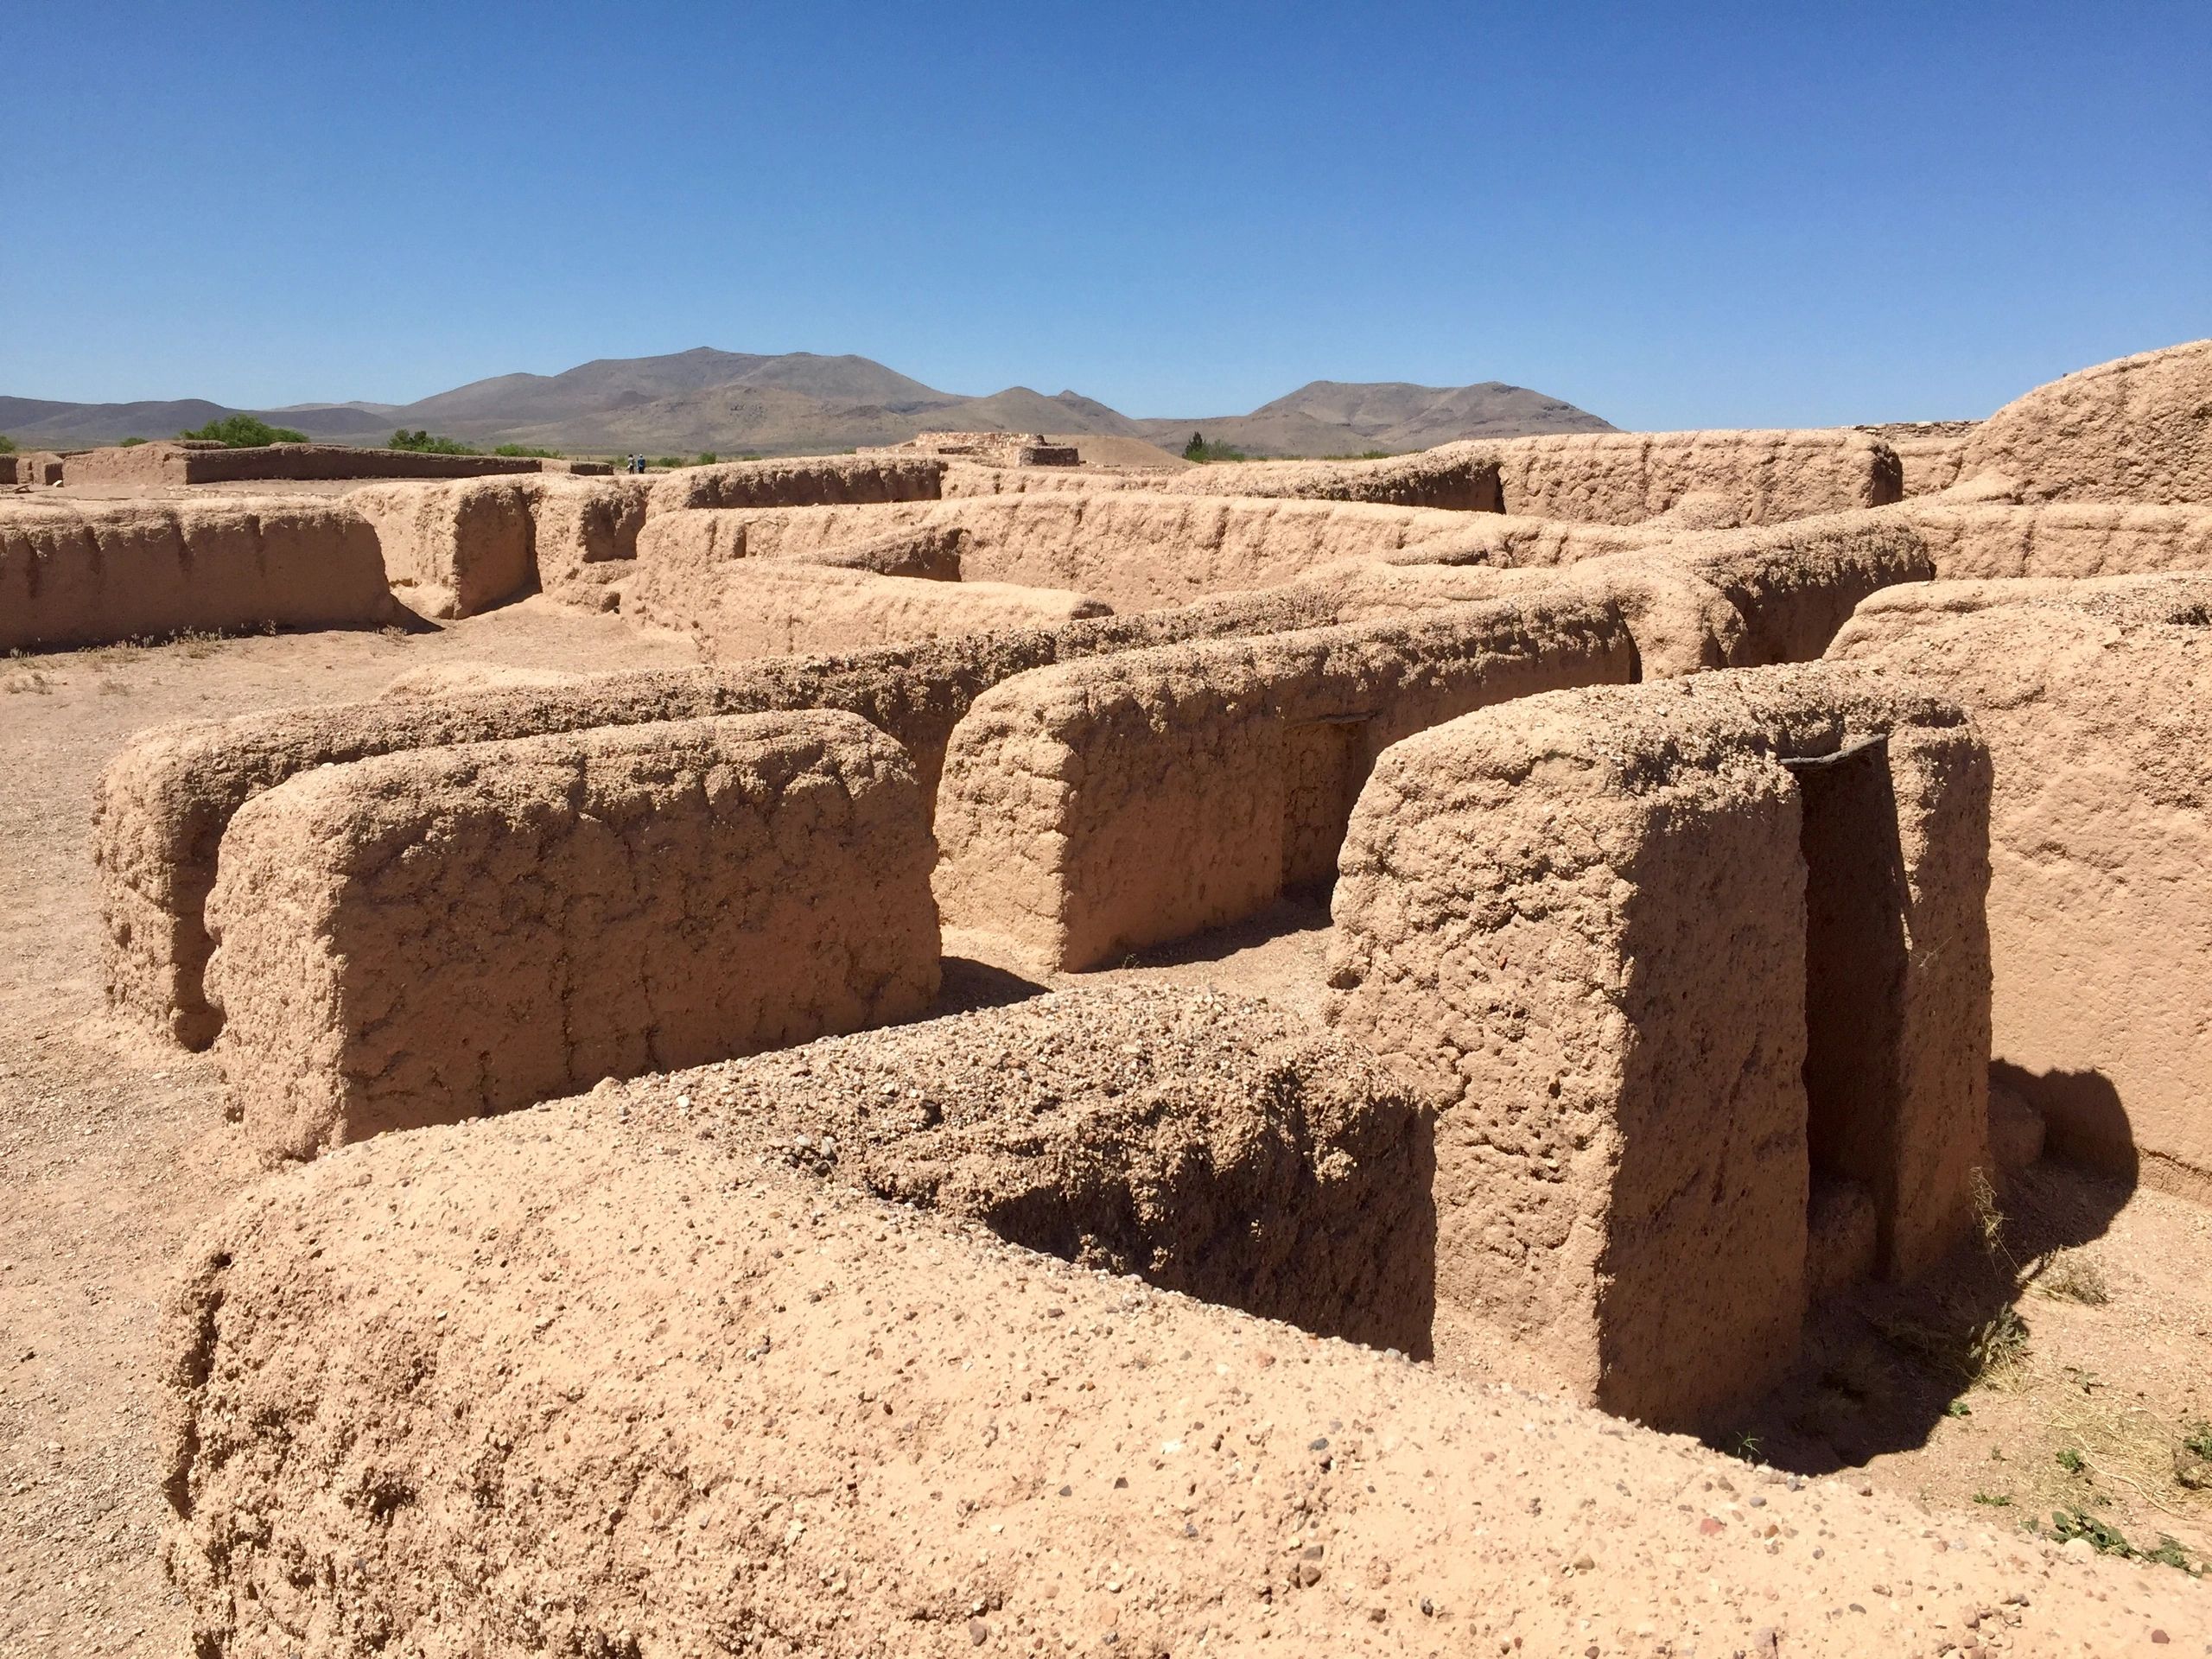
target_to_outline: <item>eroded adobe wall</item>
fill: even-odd
[[[1694,579],[1717,589],[1744,622],[1742,633],[1726,645],[1726,666],[1753,667],[1816,659],[1866,595],[1897,584],[1925,582],[1936,575],[1936,564],[1915,528],[1872,513],[1821,514],[1766,527],[1679,536],[1662,544],[1658,555]]]
[[[1554,694],[1477,713],[1403,741],[1381,757],[1351,819],[1333,906],[1330,1017],[1338,1027],[1438,1090],[1439,1344],[1491,1352],[1500,1337],[1534,1358],[1532,1376],[1644,1421],[1684,1425],[1767,1385],[1790,1363],[1805,1299],[1808,1145],[1806,861],[1799,786],[1781,762],[1884,740],[1902,948],[1886,1096],[1852,1109],[1885,1114],[1879,1153],[1850,1173],[1880,1184],[1887,1272],[1918,1272],[1971,1226],[1971,1172],[1986,1162],[1987,942],[1980,910],[1986,878],[1987,758],[1955,706],[1828,664]]]
[[[632,1115],[707,1142],[740,1168],[765,1160],[917,1207],[980,1222],[1008,1242],[1321,1332],[1426,1356],[1429,1347],[1433,1279],[1428,1107],[1358,1048],[1265,1002],[1201,989],[1125,988],[1078,990],[979,1012],[819,1042],[726,1066],[672,1113],[664,1091],[645,1091]]]
[[[937,499],[941,493],[946,463],[932,458],[883,456],[829,456],[752,461],[684,468],[652,482],[648,499],[649,515],[694,508],[756,508]]]
[[[187,630],[380,626],[395,617],[376,538],[359,518],[334,503],[292,499],[226,499],[173,503],[29,503],[0,508],[0,649],[38,650],[168,635]]]
[[[451,479],[537,474],[544,464],[536,458],[448,454],[315,443],[283,443],[244,448],[156,442],[137,445],[92,448],[69,458],[67,481],[74,486],[155,487],[210,483],[351,479]]]
[[[2212,340],[2203,340],[2098,365],[2037,388],[1994,413],[1975,430],[1961,466],[1962,480],[1993,471],[2014,482],[2026,499],[2212,505]]]
[[[1324,626],[1336,621],[1337,592],[1319,587],[1223,598],[1174,611],[1079,621],[1059,629],[985,635],[832,657],[765,659],[723,669],[596,675],[571,688],[496,690],[395,702],[379,699],[175,724],[141,734],[108,765],[95,791],[92,842],[100,888],[106,988],[111,1007],[189,1047],[205,1047],[220,1024],[200,987],[208,944],[200,912],[215,877],[219,843],[233,813],[255,796],[309,768],[414,749],[715,715],[826,707],[856,713],[896,737],[913,756],[925,797],[933,800],[946,741],[976,696],[1014,674],[1057,661],[1187,639]]]
[[[2163,506],[2086,502],[2018,503],[1939,497],[1903,504],[1885,513],[1910,523],[1926,547],[1937,578],[1947,582],[1986,578],[2088,577],[2212,569],[2212,505]]]
[[[1017,676],[980,698],[953,733],[940,787],[937,829],[944,855],[937,885],[948,925],[991,932],[1050,970],[1084,969],[1255,913],[1290,885],[1330,879],[1344,819],[1376,753],[1408,734],[1484,705],[1550,689],[1628,678],[1633,652],[1617,612],[1573,595],[1454,606],[1421,618],[1162,648]]]
[[[302,774],[250,802],[232,820],[205,916],[214,946],[206,977],[226,1021],[217,1046],[229,1107],[264,1159],[302,1158],[386,1130],[459,1121],[575,1091],[604,1077],[664,1071],[917,1016],[938,988],[938,936],[928,877],[936,856],[912,762],[890,738],[852,715],[817,711],[644,725],[389,755]]]
[[[375,527],[395,593],[421,615],[444,618],[472,615],[537,589],[593,609],[606,607],[612,583],[623,582],[633,568],[637,538],[645,519],[645,484],[635,479],[589,480],[549,474],[531,477],[371,486],[348,492],[342,499]]]
[[[1498,467],[1489,444],[1460,442],[1402,457],[1353,461],[1253,461],[1166,470],[1120,473],[1075,472],[1050,467],[1012,468],[955,463],[947,474],[944,493],[950,496],[1076,493],[1087,494],[1123,490],[1192,495],[1340,500],[1465,512],[1500,512]]]
[[[1882,441],[1850,429],[1624,434],[1572,434],[1506,440],[1490,445],[1499,467],[1503,511],[1533,518],[1632,524],[1659,518],[1695,496],[1722,526],[1765,524],[1823,513],[1880,505],[1901,499],[1902,476],[1897,454]]]
[[[1466,531],[1469,516],[1430,510],[1325,501],[1198,499],[1166,494],[1072,493],[961,499],[936,503],[657,515],[641,535],[633,609],[650,619],[682,626],[702,603],[699,595],[715,566],[741,559],[821,560],[851,544],[901,531],[959,531],[966,537],[961,563],[963,578],[1091,594],[1123,611],[1183,604],[1212,593],[1281,584],[1331,562],[1395,555]],[[1503,559],[1484,543],[1462,547],[1452,557]]]
[[[688,625],[703,655],[715,661],[859,650],[981,633],[1057,627],[1077,620],[1110,614],[1107,603],[1081,593],[988,581],[949,581],[881,575],[868,570],[774,560],[712,567],[695,594]]]
[[[1834,657],[1939,688],[1970,709],[1993,757],[1989,918],[1994,977],[1993,1050],[2002,1080],[2044,1113],[2053,1150],[2207,1199],[2212,1193],[2212,907],[2202,880],[2212,854],[2203,803],[2212,797],[2212,751],[2204,710],[2212,704],[2212,578],[2153,576],[2097,580],[1942,583],[1876,596],[1834,642]]]
[[[2007,1568],[2018,1549],[1958,1526],[1940,1591],[1868,1597],[1930,1525],[1920,1505],[1822,1481],[1758,1487],[1765,1504],[1701,1528],[1675,1501],[1707,1478],[1741,1491],[1745,1465],[1567,1404],[1477,1387],[1427,1367],[1061,1263],[775,1165],[763,1169],[680,1131],[724,1086],[719,1071],[626,1085],[607,1097],[378,1141],[255,1186],[194,1243],[160,1334],[167,1562],[203,1650],[245,1654],[325,1645],[464,1652],[710,1652],[739,1638],[789,1649],[957,1656],[1044,1645],[1141,1655],[1291,1645],[1349,1654],[1428,1643],[1581,1652],[1591,1607],[1560,1593],[1559,1564],[1590,1555],[1623,1604],[1662,1604],[1722,1652],[1821,1640],[1826,1611],[1853,1599],[1852,1650],[1897,1652],[2014,1596],[2022,1650],[2125,1652],[2149,1624],[2190,1630],[2202,1592],[2180,1578],[2069,1553]],[[1789,1572],[1803,1618],[1769,1609],[1778,1565]]]

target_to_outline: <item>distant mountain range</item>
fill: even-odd
[[[1614,429],[1604,420],[1550,396],[1495,382],[1456,388],[1316,381],[1246,416],[1134,419],[1070,390],[1049,397],[1020,385],[982,397],[944,393],[860,356],[733,353],[705,347],[659,357],[595,360],[553,376],[517,373],[481,380],[404,405],[356,402],[240,411],[203,400],[83,404],[0,396],[0,429],[24,447],[77,448],[136,437],[160,438],[243,411],[323,441],[369,445],[399,428],[423,429],[483,447],[514,442],[573,453],[814,454],[901,442],[925,429],[1038,431],[1077,443],[1094,439],[1099,459],[1139,460],[1153,443],[1178,454],[1193,435],[1255,454],[1295,456],[1419,449],[1461,438]]]

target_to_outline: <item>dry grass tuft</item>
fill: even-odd
[[[2056,1251],[2045,1262],[2035,1282],[2043,1295],[2091,1306],[2103,1306],[2112,1299],[2100,1263],[2083,1249]]]

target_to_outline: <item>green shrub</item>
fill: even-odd
[[[1194,434],[1192,442],[1183,451],[1185,459],[1200,463],[1241,462],[1252,459],[1247,453],[1230,446],[1206,442],[1200,435]]]
[[[16,453],[17,448],[16,442],[4,434],[0,434],[0,454]]]
[[[118,447],[122,448],[135,447],[143,445],[148,442],[145,438],[138,436],[130,436],[121,441]]]
[[[653,467],[671,470],[681,468],[687,464],[683,458],[676,456],[663,456],[652,460],[648,464]]]
[[[181,439],[216,442],[234,448],[264,447],[276,443],[307,442],[307,435],[293,429],[270,426],[253,416],[240,414],[210,422],[200,429],[184,430],[178,435]]]
[[[699,454],[696,464],[701,466],[710,466],[717,464],[719,457],[715,451],[702,451]]]
[[[562,452],[546,448],[512,443],[496,446],[491,453],[499,457],[522,458],[561,459]],[[443,453],[463,453],[459,450]]]
[[[396,430],[386,447],[391,449],[418,453],[457,455],[476,454],[477,450],[455,440],[429,434],[425,430],[418,429],[411,432],[403,429]]]

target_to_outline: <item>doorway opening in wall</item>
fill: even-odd
[[[1809,1166],[1807,1284],[1813,1295],[1887,1272],[1895,1209],[1908,940],[1908,893],[1885,738],[1874,737],[1820,757],[1783,762],[1798,784],[1802,806],[1801,849],[1806,868],[1806,1054],[1804,1067]]]
[[[1348,821],[1372,763],[1368,740],[1372,715],[1360,715],[1294,723],[1286,727],[1283,755],[1282,891],[1292,895],[1326,894],[1336,878],[1338,860]]]

